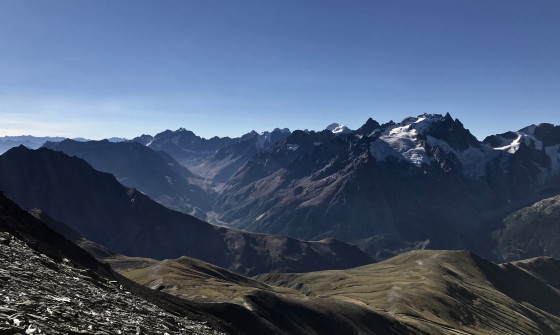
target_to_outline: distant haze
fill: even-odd
[[[528,124],[546,122],[560,124],[560,42],[560,2],[506,1],[301,1],[138,1],[46,1],[8,0],[0,3],[0,135],[64,136],[97,139],[112,137],[131,138],[145,133],[153,135],[166,129],[186,128],[203,137],[222,136],[235,137],[253,130],[261,131],[280,128],[321,130],[334,121],[356,130],[370,117],[382,123],[427,113],[450,113],[481,139],[490,134],[520,129]]]

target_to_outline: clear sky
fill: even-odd
[[[276,127],[320,130],[334,121],[356,129],[370,117],[382,122],[427,113],[448,113],[461,120],[478,138],[540,122],[560,123],[560,1],[470,0],[415,1],[243,0],[124,1],[120,0],[71,1],[1,0],[0,5],[0,135],[77,136],[95,139],[113,136],[130,138],[143,133],[153,134],[168,129],[187,128],[202,136],[237,136],[252,130],[271,130]]]

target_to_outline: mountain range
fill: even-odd
[[[514,211],[560,192],[560,127],[549,124],[531,125],[520,130],[490,136],[479,142],[459,120],[448,115],[424,115],[409,117],[398,123],[390,122],[383,124],[371,119],[355,131],[334,123],[321,132],[305,131],[286,132],[255,152],[240,159],[244,163],[227,178],[214,179],[215,173],[205,173],[204,178],[214,186],[212,210],[207,212],[208,221],[249,231],[287,235],[297,238],[311,240],[333,237],[356,244],[375,258],[381,260],[407,250],[422,248],[470,249],[492,259],[503,259],[497,254],[495,232],[503,226],[502,219]],[[182,129],[175,132],[169,131],[156,135],[161,143],[173,143],[173,149],[167,149],[170,155],[177,155],[186,167],[200,175],[220,157],[215,153],[227,151],[230,139],[214,138],[203,143],[220,143],[221,147],[208,151],[206,147],[181,144],[180,137],[190,138],[195,135]],[[185,155],[198,154],[197,159],[184,159]],[[239,146],[253,143],[236,139]],[[228,159],[243,156],[232,154]]]
[[[457,120],[448,115],[425,115],[382,125],[370,119],[354,133],[337,135],[327,131],[318,133],[297,131],[268,150],[256,155],[229,179],[214,204],[214,212],[221,213],[220,220],[240,229],[265,233],[278,233],[305,239],[320,239],[328,236],[355,243],[380,260],[406,247],[430,244],[430,248],[455,248],[472,250],[492,258],[492,232],[500,227],[501,219],[515,210],[545,197],[560,193],[560,127],[544,124],[525,128],[512,135],[498,135],[479,141]]]
[[[36,149],[40,147],[47,142],[57,142],[62,141],[66,139],[65,137],[39,137],[28,135],[21,136],[6,136],[0,137],[0,154],[3,153],[11,148],[23,145],[28,148],[32,149]],[[127,139],[123,138],[116,137],[112,137],[107,139],[108,141],[113,142],[117,142],[128,141]],[[90,140],[83,138],[74,138],[75,141],[85,142]]]
[[[321,132],[281,129],[263,133],[251,132],[239,138],[202,138],[183,128],[176,131],[167,130],[154,136],[142,135],[128,142],[112,143],[105,141],[76,142],[72,141],[48,142],[43,146],[83,158],[96,169],[115,175],[119,181],[142,192],[167,207],[190,214],[212,223],[257,233],[280,234],[303,240],[334,238],[357,245],[378,261],[408,250],[423,248],[468,249],[494,260],[505,260],[502,250],[512,247],[504,244],[512,239],[499,240],[504,218],[515,211],[548,197],[560,194],[560,127],[549,124],[532,125],[519,130],[490,136],[479,142],[459,120],[447,115],[425,114],[400,121],[381,124],[371,118],[355,131],[334,123]],[[551,248],[542,247],[533,255],[554,255]]]
[[[355,131],[335,122],[322,131],[276,129],[271,132],[251,132],[241,137],[204,139],[183,128],[119,142],[58,139],[48,141],[20,138],[44,146],[36,150],[20,145],[0,155],[0,289],[7,306],[0,306],[0,333],[49,331],[82,333],[111,332],[117,323],[127,332],[145,333],[248,334],[554,334],[560,332],[560,261],[554,257],[560,257],[560,126],[539,124],[477,140],[459,120],[447,115],[426,114],[382,124],[370,118]],[[86,313],[81,316],[70,311],[80,304]],[[100,318],[107,309],[112,316]],[[127,315],[136,318],[133,326]]]
[[[87,238],[125,255],[150,257],[160,259],[184,256],[194,257],[237,272],[250,275],[266,272],[281,271],[297,272],[333,268],[344,268],[371,263],[371,258],[355,247],[333,239],[327,239],[320,241],[306,242],[283,236],[258,234],[212,225],[187,214],[180,213],[162,206],[134,188],[128,188],[120,184],[113,175],[95,170],[83,160],[77,157],[70,157],[63,153],[44,148],[33,150],[21,146],[12,149],[0,156],[0,186],[9,197],[25,208],[39,208],[55,220],[63,223]]]

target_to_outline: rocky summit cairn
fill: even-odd
[[[212,329],[204,323],[173,315],[125,290],[117,282],[104,279],[91,270],[83,270],[76,267],[67,259],[57,262],[35,251],[16,238],[5,232],[0,232],[0,298],[0,334],[160,334],[223,334]]]

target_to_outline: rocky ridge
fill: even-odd
[[[509,215],[503,219],[501,227],[492,234],[497,243],[495,251],[496,255],[503,261],[508,261],[544,255],[557,258],[560,257],[560,195],[550,198],[544,199],[535,203],[528,207],[523,208]]]
[[[23,242],[6,232],[0,232],[0,334],[7,334],[144,334],[224,334],[212,329],[204,323],[171,314],[123,289],[117,282],[103,278],[91,270],[80,269],[66,258],[58,262],[32,249]]]

